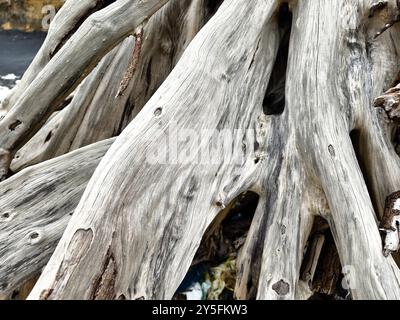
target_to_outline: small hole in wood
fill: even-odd
[[[50,131],[46,137],[44,142],[46,143],[47,142],[51,139],[52,135],[52,131]]]
[[[20,120],[16,120],[16,121],[12,123],[9,127],[10,130],[13,131],[17,129],[22,123]]]
[[[158,108],[154,111],[154,115],[156,116],[160,116],[162,113],[162,108]]]
[[[7,219],[10,217],[10,213],[7,212],[2,214],[2,218]]]
[[[39,233],[35,232],[33,232],[30,234],[30,238],[33,239],[37,239],[39,237]]]
[[[255,164],[258,164],[260,161],[260,157],[256,157],[254,161]]]
[[[334,157],[336,156],[335,150],[333,146],[331,145],[329,145],[328,148],[328,150],[331,156]]]
[[[282,279],[281,280],[272,285],[272,288],[278,295],[283,296],[287,295],[288,294],[290,290],[290,286],[289,283],[288,283]]]

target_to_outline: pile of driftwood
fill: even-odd
[[[44,44],[23,77],[0,108],[0,294],[3,298],[56,299],[172,299],[192,265],[211,261],[214,279],[222,263],[235,275],[227,275],[225,285],[213,287],[213,297],[226,297],[226,287],[236,299],[305,299],[312,298],[400,299],[400,270],[394,258],[399,245],[399,224],[400,202],[395,192],[400,190],[400,160],[397,154],[399,101],[398,72],[400,68],[399,1],[349,0],[145,0],[67,0],[53,21]]]

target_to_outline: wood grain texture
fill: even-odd
[[[139,26],[149,19],[149,18],[169,0],[154,0],[142,1],[118,0],[106,8],[91,15],[80,27],[57,53],[18,99],[14,106],[0,123],[0,147],[1,151],[0,158],[0,175],[4,180],[12,155],[34,135],[63,101],[93,69],[101,59],[105,55]],[[85,49],[79,44],[85,43]]]
[[[353,299],[398,299],[400,294],[399,271],[392,258],[385,258],[382,253],[381,240],[378,231],[375,212],[369,194],[350,136],[351,130],[359,128],[375,136],[368,144],[376,149],[373,155],[369,149],[367,157],[377,157],[372,161],[382,160],[378,166],[375,161],[373,170],[380,169],[380,176],[375,178],[385,184],[393,183],[392,187],[399,189],[398,174],[383,182],[388,175],[383,168],[394,170],[399,169],[399,159],[395,157],[393,147],[383,137],[385,132],[379,124],[379,116],[372,107],[373,97],[383,90],[395,75],[392,67],[399,64],[399,58],[393,41],[388,38],[379,40],[386,42],[384,51],[378,42],[373,43],[374,25],[368,19],[368,9],[371,5],[371,1],[298,1],[294,14],[294,26],[292,34],[288,74],[290,81],[286,89],[287,97],[287,111],[291,125],[295,130],[296,142],[299,153],[303,155],[303,162],[310,175],[319,182],[327,198],[331,213],[329,221],[342,264],[354,271],[349,274]],[[259,293],[259,297],[268,297],[272,287],[265,286]],[[380,197],[388,191],[381,187],[376,191],[381,193]],[[279,279],[279,275],[273,272],[274,278],[273,283]],[[379,47],[380,57],[376,55]],[[387,66],[381,65],[384,60]]]
[[[173,41],[157,42],[157,37],[143,44],[143,57],[132,80],[130,102],[137,101],[137,111],[125,113],[122,127],[126,126],[97,167],[55,251],[28,299],[170,299],[189,268],[204,233],[215,218],[238,195],[249,189],[259,195],[258,206],[246,240],[237,260],[237,279],[235,294],[238,299],[306,299],[312,294],[311,280],[317,269],[323,240],[313,239],[313,225],[319,215],[327,221],[335,246],[330,238],[331,257],[324,262],[335,276],[334,282],[322,277],[322,286],[329,294],[335,291],[341,266],[353,299],[400,299],[400,270],[391,256],[384,256],[378,227],[387,196],[400,189],[400,161],[392,144],[391,135],[396,125],[382,108],[373,108],[373,100],[392,86],[400,68],[400,42],[398,25],[375,37],[397,5],[395,0],[377,8],[373,0],[297,0],[286,4],[273,0],[225,0],[217,12],[186,47],[181,41],[190,37],[179,37]],[[0,137],[0,162],[6,163],[14,149],[23,144],[19,139],[34,132],[12,118],[12,110],[0,124],[0,131],[5,122],[17,136]],[[201,23],[193,12],[201,9],[205,2],[194,0],[190,2],[171,2],[159,12],[161,21],[168,10],[179,7],[184,16],[179,24],[188,23],[184,30],[194,36],[189,26]],[[48,64],[57,69],[75,49],[64,46]],[[115,12],[99,16],[118,23],[124,15],[120,10],[128,2],[120,0],[115,3]],[[153,78],[151,84],[142,82],[155,67],[160,67],[162,76]],[[40,96],[41,111],[50,113],[48,100]],[[160,87],[158,83],[177,62],[175,67]],[[24,103],[31,99],[29,88],[21,99]],[[85,141],[87,121],[78,137]],[[107,51],[105,46],[96,49],[99,56]],[[40,237],[38,232],[29,234],[32,241]],[[158,4],[143,7],[153,12]],[[54,100],[62,97],[62,90],[54,94]],[[93,45],[95,34],[86,38]],[[85,110],[85,118],[96,115]],[[311,257],[304,257],[308,245]],[[181,52],[170,53],[171,46]],[[1,184],[12,183],[14,176]],[[170,34],[164,29],[163,40]],[[161,30],[154,24],[150,30]],[[61,117],[64,110],[52,118]],[[106,119],[103,108],[101,119]],[[142,19],[138,13],[136,23]]]
[[[145,37],[137,71],[130,82],[124,95],[116,97],[116,93],[127,66],[134,44],[133,37],[129,37],[104,57],[99,64],[75,91],[72,96],[71,101],[62,111],[51,117],[32,139],[25,144],[15,155],[10,166],[11,172],[17,172],[30,165],[36,164],[92,143],[118,135],[127,124],[133,119],[163,82],[175,65],[182,53],[197,33],[213,14],[207,7],[205,0],[172,0],[151,17],[145,28]]]
[[[25,169],[0,184],[2,192],[0,199],[0,295],[6,295],[17,289],[26,281],[39,274],[48,261],[56,246],[72,214],[78,203],[89,180],[98,164],[114,140],[110,139],[86,147],[59,157]]]
[[[129,55],[135,42],[130,36],[104,57],[100,63],[75,91],[69,104],[62,110],[49,119],[39,132],[16,153],[10,167],[13,172],[17,172],[24,168],[61,155],[79,148],[117,135],[127,99],[115,99],[115,95],[118,89],[118,78],[122,76],[128,63]]]
[[[239,133],[233,138],[233,151],[224,153],[223,149],[216,147],[215,165],[188,164],[152,165],[146,161],[147,151],[156,148],[169,126],[179,129],[189,128],[198,131],[202,129],[251,129],[262,112],[262,96],[266,88],[279,43],[276,23],[268,23],[277,8],[276,1],[258,1],[251,7],[245,0],[230,0],[224,2],[217,13],[195,38],[184,53],[173,71],[144,108],[119,137],[96,171],[56,251],[29,298],[40,299],[42,292],[51,291],[46,299],[95,299],[100,297],[110,299],[123,297],[130,299],[171,298],[190,265],[205,230],[222,207],[251,185],[258,168],[253,149],[254,139]],[[114,276],[105,296],[101,285],[110,272]],[[243,153],[243,142],[248,146],[242,162],[232,166],[232,160]],[[212,139],[204,141],[205,148],[212,146]],[[192,147],[199,152],[197,144],[194,140]]]

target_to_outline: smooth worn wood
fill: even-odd
[[[172,0],[151,17],[144,30],[145,34],[143,47],[136,71],[129,82],[124,95],[116,96],[127,67],[128,61],[132,53],[134,44],[133,37],[129,37],[104,57],[99,64],[75,91],[69,104],[62,111],[51,117],[35,136],[16,152],[10,166],[11,172],[17,172],[30,165],[36,164],[92,143],[118,135],[135,116],[158,88],[172,70],[181,55],[195,35],[212,15],[206,5],[205,0]]]
[[[94,144],[59,157],[25,169],[0,184],[1,193],[0,200],[0,295],[4,296],[11,293],[33,277],[39,274],[48,261],[64,231],[69,220],[80,199],[85,188],[96,167],[114,140],[110,139]]]
[[[202,240],[219,237],[209,226],[222,220],[233,200],[248,190],[257,194],[257,207],[240,252],[235,253],[237,274],[234,296],[239,299],[303,299],[323,297],[347,299],[400,299],[400,269],[393,257],[399,247],[400,159],[394,147],[399,130],[397,118],[400,59],[400,26],[394,23],[399,11],[399,1],[351,0],[298,0],[286,2],[274,0],[231,0],[219,1],[205,0],[165,1],[133,1],[119,0],[89,17],[47,64],[0,123],[0,167],[6,180],[0,187],[11,185],[13,192],[0,195],[0,209],[3,202],[5,223],[18,203],[29,218],[9,226],[4,237],[3,255],[9,263],[0,264],[0,276],[6,296],[37,275],[36,264],[44,263],[58,244],[28,299],[171,299],[190,266]],[[43,191],[27,173],[39,167],[30,165],[89,143],[119,134],[87,183],[88,177],[57,182],[58,174],[81,177],[83,169],[70,162],[69,154],[39,165],[41,174],[57,163],[55,183],[63,185],[54,192]],[[41,213],[33,216],[33,210],[41,212],[50,205],[58,208],[64,201],[76,209],[58,243],[67,221],[58,209],[54,220],[43,222]],[[6,171],[17,148],[24,161],[14,158],[12,168],[29,167],[8,178]],[[56,230],[45,248],[40,247],[42,231],[48,227]],[[132,38],[125,39],[139,26],[142,31],[140,53]],[[85,49],[76,61],[71,59],[83,45]],[[76,89],[87,70],[91,75]],[[61,101],[66,108],[54,113]],[[48,148],[43,146],[53,129]],[[37,261],[38,249],[46,253]],[[24,148],[20,148],[39,130],[37,134]],[[25,246],[19,244],[20,229]],[[206,251],[196,259],[209,256]],[[71,100],[64,101],[72,91]],[[76,156],[85,154],[78,150]]]
[[[278,46],[279,37],[276,23],[268,23],[277,8],[276,1],[257,1],[252,7],[245,0],[231,0],[223,3],[216,14],[191,43],[168,78],[139,114],[119,137],[97,169],[69,225],[52,258],[31,294],[29,299],[108,299],[171,298],[190,265],[205,230],[219,211],[251,184],[259,166],[253,151],[254,138],[245,135],[245,129],[252,128],[262,114],[262,101]],[[168,130],[190,128],[197,132],[202,129],[240,129],[232,142],[235,148],[224,152],[221,148],[214,149],[213,158],[216,164],[149,164],[148,151],[156,148]],[[212,147],[211,137],[204,141],[204,147]],[[243,156],[243,160],[233,166],[232,162]],[[192,148],[197,148],[197,141],[192,141]],[[243,155],[243,142],[248,147]]]
[[[118,0],[105,8],[93,14],[83,22],[80,27],[48,63],[40,73],[19,98],[13,107],[0,123],[0,178],[5,179],[10,163],[15,152],[37,132],[53,112],[78,85],[94,68],[104,55],[130,34],[140,25],[144,23],[169,0],[150,0],[146,1]],[[80,46],[84,42],[84,47]]]

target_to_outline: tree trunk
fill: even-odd
[[[397,130],[398,89],[394,87],[400,66],[399,13],[396,1],[348,0],[293,1],[255,0],[251,4],[246,0],[172,0],[162,8],[167,1],[120,1],[107,5],[102,1],[86,10],[100,10],[78,24],[66,41],[58,40],[59,48],[54,56],[32,68],[25,77],[33,83],[21,82],[7,103],[13,106],[0,123],[3,177],[0,210],[6,223],[0,226],[0,278],[0,293],[6,296],[40,273],[40,268],[46,265],[28,299],[171,299],[194,261],[203,237],[208,238],[229,212],[235,199],[246,190],[258,193],[258,204],[243,246],[237,256],[236,299],[306,299],[319,294],[336,295],[343,291],[354,299],[400,299],[400,270],[391,254],[399,249],[400,162],[392,141]],[[58,28],[47,38],[63,39],[56,30],[73,30],[68,26],[81,11],[64,12]],[[138,36],[125,38],[143,26],[143,39]],[[48,49],[46,42],[37,59]],[[118,135],[115,140],[102,140]]]

